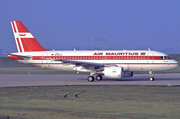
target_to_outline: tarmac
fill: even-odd
[[[61,74],[0,74],[0,87],[8,87],[27,86],[43,86],[62,85],[158,85],[171,86],[180,85],[180,73],[174,73],[170,74],[154,74],[155,81],[150,81],[149,79],[149,75],[147,74],[134,74],[134,76],[130,78],[114,79],[105,78],[101,81],[88,82],[87,79],[88,75],[81,75]]]

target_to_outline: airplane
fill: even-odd
[[[11,21],[11,24],[15,39],[16,44],[17,46],[18,52],[7,54],[9,58],[25,63],[29,63],[34,65],[58,70],[71,71],[76,71],[77,73],[82,72],[89,72],[90,74],[87,79],[89,82],[93,82],[95,79],[98,81],[102,80],[104,76],[105,77],[115,79],[117,79],[129,77],[133,77],[134,71],[143,71],[141,72],[148,71],[149,73],[149,77],[150,81],[154,81],[153,72],[156,71],[170,70],[175,68],[179,66],[178,62],[176,60],[172,59],[166,54],[161,52],[148,50],[114,50],[84,51],[80,50],[78,51],[74,49],[73,51],[50,51],[42,47],[38,42],[23,24],[19,21]],[[93,76],[96,75],[96,78]]]

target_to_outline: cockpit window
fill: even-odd
[[[165,56],[169,59],[172,59],[168,56]]]
[[[161,59],[172,59],[168,56],[161,56]]]

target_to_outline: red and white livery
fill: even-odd
[[[75,51],[77,50],[71,51],[49,51],[43,48],[37,41],[33,36],[20,21],[11,21],[11,23],[18,51],[17,53],[12,53],[8,54],[9,58],[20,61],[24,63],[28,63],[39,66],[49,68],[60,70],[72,71],[81,72],[90,72],[90,76],[88,77],[88,81],[94,81],[94,75],[96,75],[96,80],[102,80],[102,76],[110,78],[116,78],[116,79],[128,77],[132,77],[134,71],[149,71],[150,80],[153,81],[154,79],[152,72],[155,71],[170,70],[175,68],[179,65],[178,62],[170,58],[167,54],[160,52],[148,50],[115,50],[93,51]]]

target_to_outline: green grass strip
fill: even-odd
[[[55,86],[33,87],[20,87],[0,88],[0,118],[5,118],[8,116],[14,119],[30,119],[28,118],[37,119],[47,119],[51,118],[60,119],[64,118],[71,119],[98,119],[113,119],[117,118],[124,119],[153,119],[151,118],[175,119],[180,117],[180,112],[179,114],[180,106],[180,87],[176,86],[110,86]]]

